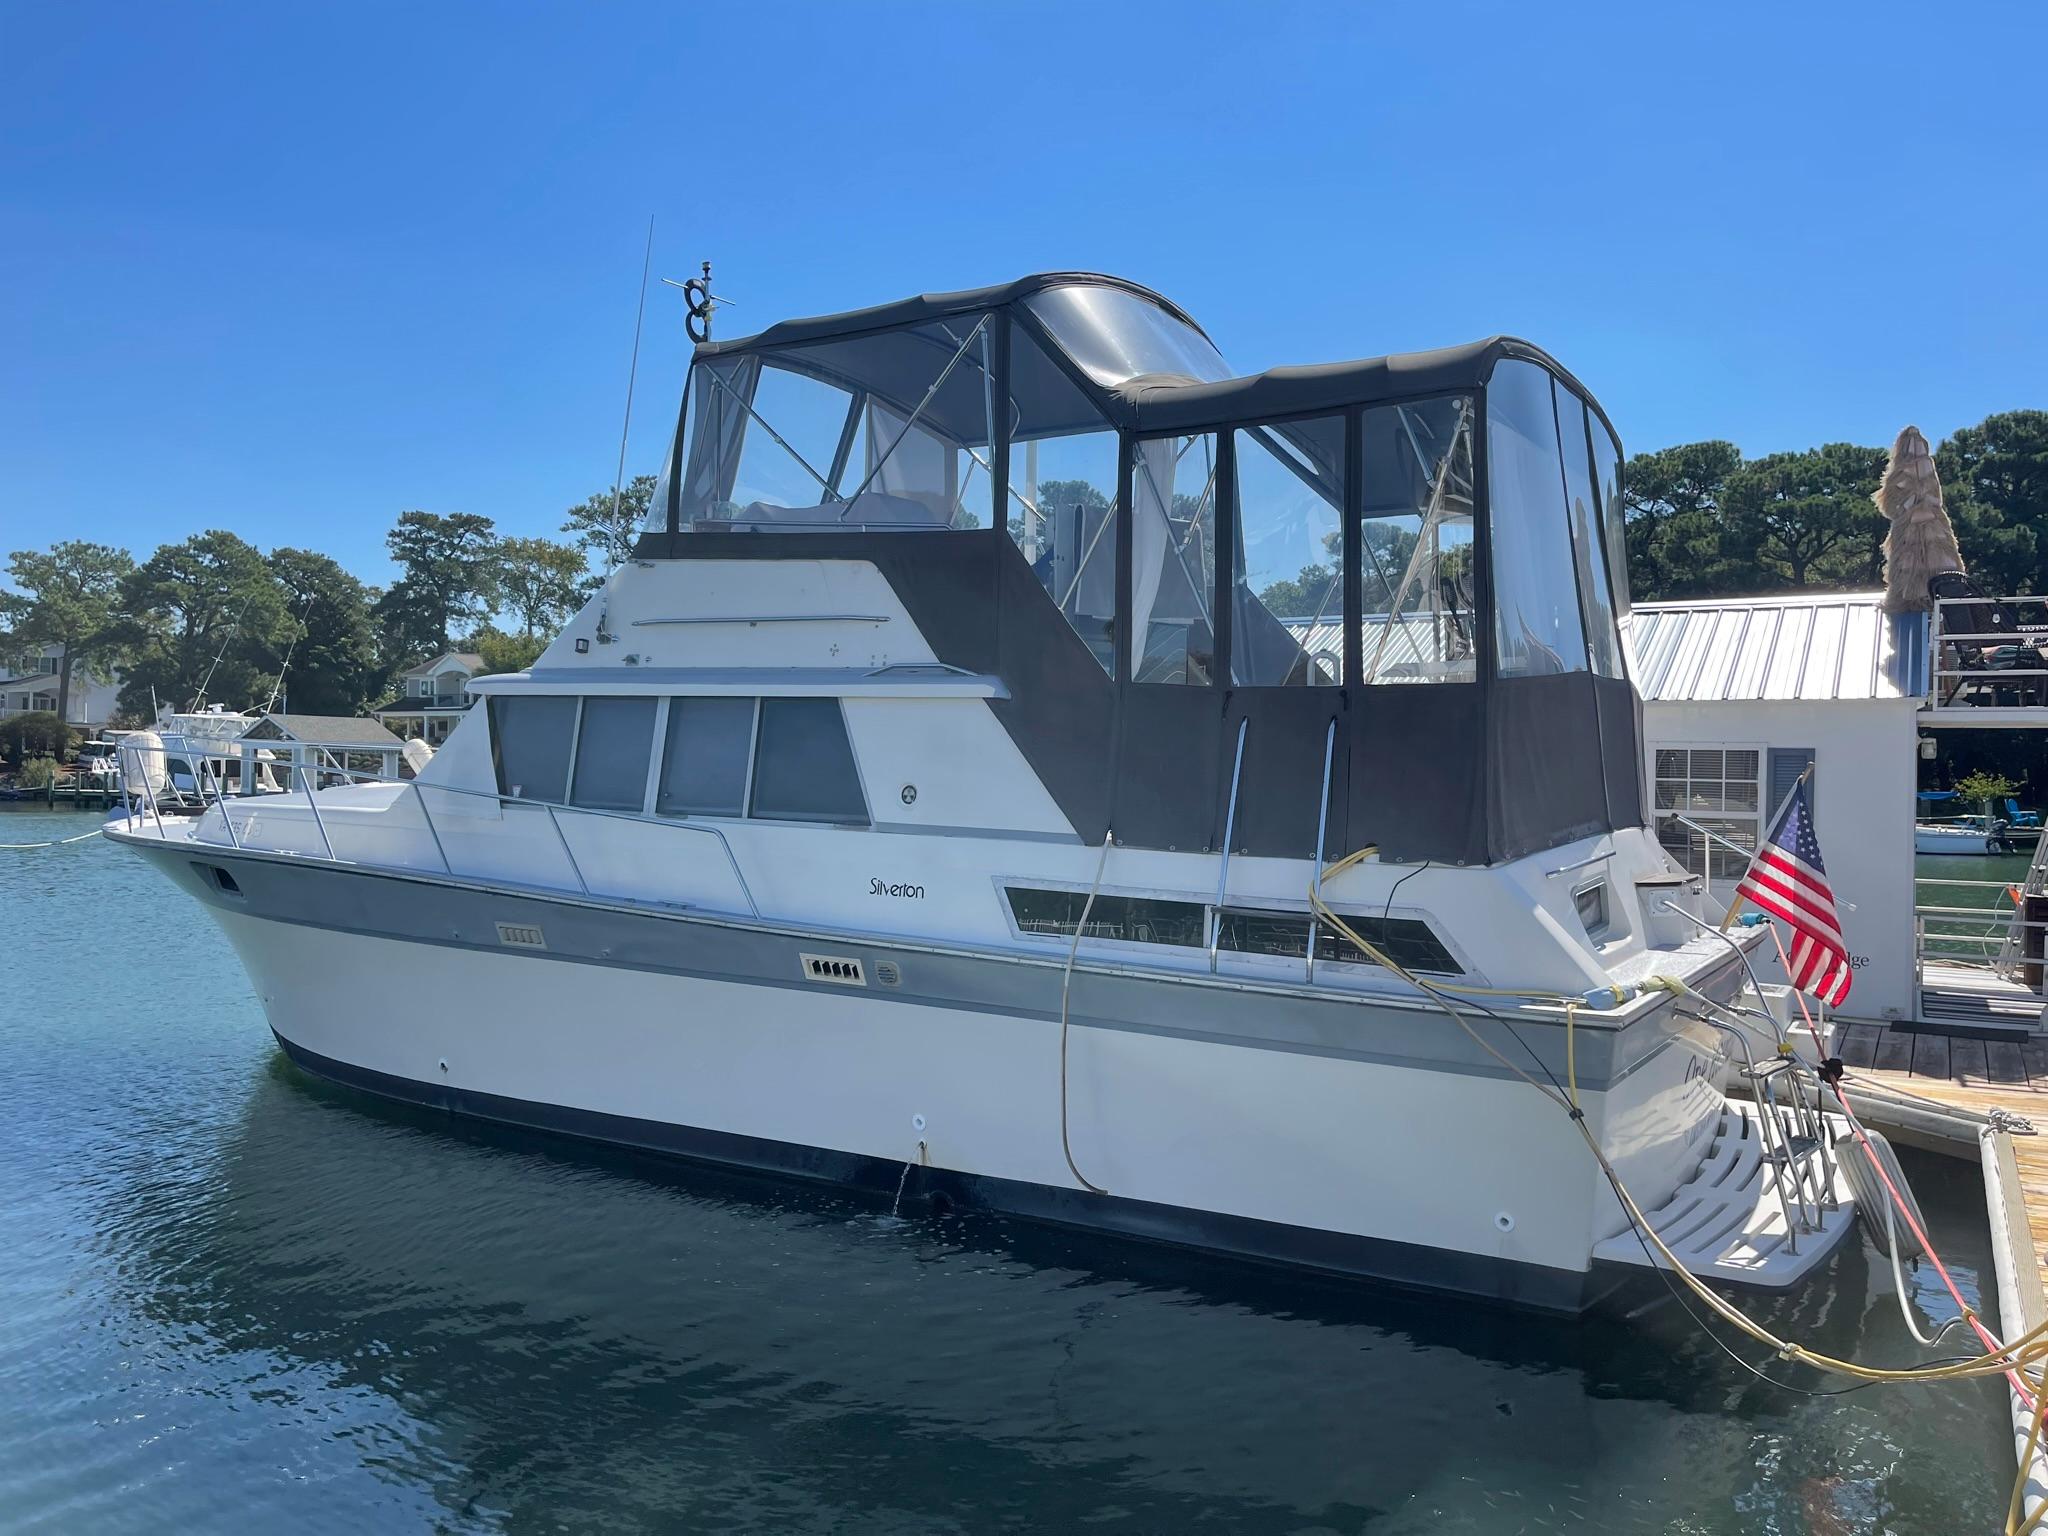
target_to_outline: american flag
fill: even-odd
[[[1789,955],[1792,984],[1837,1008],[1850,992],[1851,970],[1834,900],[1814,830],[1808,782],[1801,778],[1737,887],[1737,895],[1792,926],[1794,936]]]

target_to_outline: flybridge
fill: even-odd
[[[1642,821],[1636,703],[1625,659],[1627,596],[1617,437],[1591,394],[1540,349],[1505,337],[1432,352],[1234,376],[1196,321],[1157,294],[1109,276],[1053,274],[775,326],[749,339],[700,345],[639,553],[645,559],[862,561],[880,571],[943,665],[1003,683],[993,709],[1079,834],[1162,848],[1238,849],[1295,858],[1371,844],[1395,857],[1485,864]]]

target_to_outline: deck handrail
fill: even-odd
[[[560,812],[579,817],[609,819],[709,836],[719,844],[750,916],[757,920],[762,916],[743,871],[722,828],[682,819],[658,818],[587,807],[564,805],[449,784],[397,781],[340,766],[321,771],[339,774],[351,784],[393,784],[412,792],[446,875],[458,877],[426,799],[426,791],[493,802],[501,809],[512,804],[545,811],[581,893],[588,898],[594,894],[563,830]],[[316,800],[318,791],[301,763],[292,765],[325,850],[327,862],[397,869],[410,866],[339,858]],[[220,810],[232,848],[250,852],[233,820],[233,809],[247,803],[253,812],[267,797],[217,794],[213,807]],[[145,804],[157,822],[159,838],[168,837],[146,772],[138,772]],[[135,751],[139,756],[144,749],[123,747],[120,751]]]

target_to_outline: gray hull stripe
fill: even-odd
[[[810,935],[670,912],[602,905],[283,857],[250,856],[215,848],[172,847],[136,841],[174,880],[211,908],[290,925],[550,963],[594,965],[696,979],[844,996],[840,989],[805,979],[799,952],[820,950],[862,958],[870,984],[856,995],[872,1000],[1045,1021],[1059,1018],[1060,967],[1043,961],[911,947],[828,934]],[[1071,1015],[1076,1026],[1496,1079],[1513,1077],[1441,1013],[1348,993],[1318,996],[1167,975],[1082,968],[1074,973]],[[1679,1041],[1677,1020],[1667,1007],[1623,1027],[1582,1027],[1577,1034],[1577,1066],[1581,1088],[1598,1092],[1642,1068]],[[1479,1018],[1473,1025],[1512,1061],[1538,1076],[1564,1073],[1563,1027],[1546,1021],[1516,1020],[1513,1031]],[[545,936],[546,949],[508,947],[500,940],[498,924],[535,925]],[[240,893],[226,894],[204,870],[209,865],[231,870]],[[879,984],[885,960],[902,980],[893,986]]]

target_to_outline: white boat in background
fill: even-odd
[[[1980,856],[1990,856],[2011,852],[2011,847],[2003,834],[2003,823],[1996,823],[1989,832],[1981,826],[1962,822],[1945,823],[1920,821],[1915,823],[1915,850],[1917,854]]]
[[[415,779],[219,801],[189,823],[138,813],[107,828],[209,908],[237,948],[285,1051],[309,1071],[399,1100],[640,1147],[953,1203],[1574,1311],[1647,1256],[1588,1139],[1695,1272],[1763,1286],[1794,1284],[1846,1234],[1852,1217],[1800,1058],[1781,1054],[1770,1018],[1730,1013],[1763,930],[1713,931],[1722,912],[1645,828],[1637,699],[1628,675],[1618,440],[1584,386],[1538,348],[1503,337],[1445,351],[1233,378],[1201,328],[1167,300],[1116,278],[1059,274],[778,326],[749,340],[700,344],[642,544],[527,672],[475,679],[482,698]],[[1716,1088],[1730,1057],[1754,1059],[1754,1105],[1732,1105]],[[1335,621],[1335,641],[1308,648],[1279,614]],[[362,1009],[364,975],[415,1006]]]

